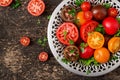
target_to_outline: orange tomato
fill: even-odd
[[[110,52],[114,53],[118,51],[119,49],[120,51],[120,37],[112,37],[108,42],[108,48]]]
[[[79,11],[81,12],[78,12],[76,17],[78,21],[78,24],[76,25],[80,25],[78,26],[82,25],[87,21],[84,16],[84,12],[83,11]]]
[[[87,42],[88,44],[91,48],[96,49],[101,48],[104,44],[105,40],[103,35],[101,33],[97,32],[92,32],[88,35]]]
[[[107,48],[101,47],[103,48],[96,49],[94,52],[94,57],[96,61],[100,63],[104,63],[108,61],[110,58],[110,53]]]

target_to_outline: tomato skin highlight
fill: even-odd
[[[87,59],[88,59],[93,56],[94,52],[94,49],[93,49],[88,46],[86,48],[85,46],[83,53],[81,50],[80,53],[80,58]]]
[[[24,46],[28,46],[30,43],[30,38],[29,38],[25,36],[20,39],[20,43]]]
[[[48,53],[46,52],[40,52],[40,53],[38,57],[40,61],[44,62],[48,60]]]
[[[0,6],[5,7],[9,6],[12,2],[14,0],[0,0]]]
[[[113,35],[117,32],[119,28],[119,24],[117,20],[115,18],[111,17],[108,17],[104,19],[102,23],[103,27],[104,27],[105,31],[108,35]]]
[[[98,22],[91,20],[89,21],[88,21],[83,25],[80,27],[80,36],[84,42],[87,42],[88,33],[94,31],[94,29],[98,26]]]
[[[75,43],[78,39],[79,35],[78,34],[78,29],[77,28],[73,23],[69,22],[64,22],[64,23],[60,25],[56,31],[56,35],[58,40],[62,43],[66,45],[70,45],[70,42],[69,41],[71,40]]]
[[[81,6],[82,11],[89,11],[91,7],[91,4],[89,2],[85,1],[81,4],[80,8]]]
[[[39,16],[44,12],[45,8],[45,3],[41,0],[31,0],[28,4],[27,9],[30,14],[34,16]]]

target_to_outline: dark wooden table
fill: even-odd
[[[97,77],[92,78],[88,77],[79,76],[70,72],[65,69],[56,61],[51,52],[47,43],[46,44],[45,46],[42,46],[37,43],[37,40],[47,36],[47,31],[48,21],[47,16],[52,14],[53,11],[62,0],[44,0],[45,4],[46,4],[46,8],[44,12],[41,16],[37,17],[35,17],[29,14],[26,9],[27,5],[30,0],[21,0],[22,4],[19,8],[15,9],[13,9],[10,7],[4,7],[6,8],[0,7],[0,80],[120,80],[120,67],[109,73],[103,76]],[[48,52],[49,56],[49,58],[47,62],[41,62],[38,60],[38,56],[41,51],[45,51]],[[22,46],[19,41],[22,36],[29,36],[31,40],[31,44],[27,47]],[[40,22],[39,24],[37,23]]]

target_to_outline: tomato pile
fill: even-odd
[[[59,25],[57,30],[56,31],[56,35],[59,41],[66,46],[63,52],[66,59],[70,61],[77,61],[80,59],[84,59],[86,60],[91,58],[92,57],[99,63],[105,63],[109,61],[111,56],[115,53],[120,50],[120,26],[119,22],[117,18],[118,13],[119,13],[117,9],[113,7],[110,6],[109,8],[99,4],[97,5],[92,5],[90,2],[84,1],[78,6],[78,8],[73,7],[75,6],[66,6],[61,10],[61,14],[60,15],[63,21],[64,22],[60,25]]]

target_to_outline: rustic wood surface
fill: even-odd
[[[46,4],[46,8],[44,12],[41,16],[37,17],[30,15],[26,9],[27,5],[30,0],[21,0],[22,4],[19,8],[15,9],[13,9],[10,7],[0,7],[0,80],[120,80],[120,67],[119,67],[113,71],[103,76],[97,77],[86,77],[77,75],[70,72],[64,68],[56,61],[51,52],[47,43],[46,43],[45,47],[42,46],[37,44],[37,42],[38,38],[42,38],[47,36],[47,28],[49,20],[47,18],[48,15],[51,15],[54,10],[57,6],[62,0],[44,0],[45,4]],[[31,40],[31,44],[27,47],[23,47],[20,43],[19,41],[22,36],[29,36]],[[38,60],[38,56],[41,51],[45,51],[48,52],[49,56],[49,58],[47,62],[41,62]],[[40,24],[37,24],[38,20],[40,21]]]

